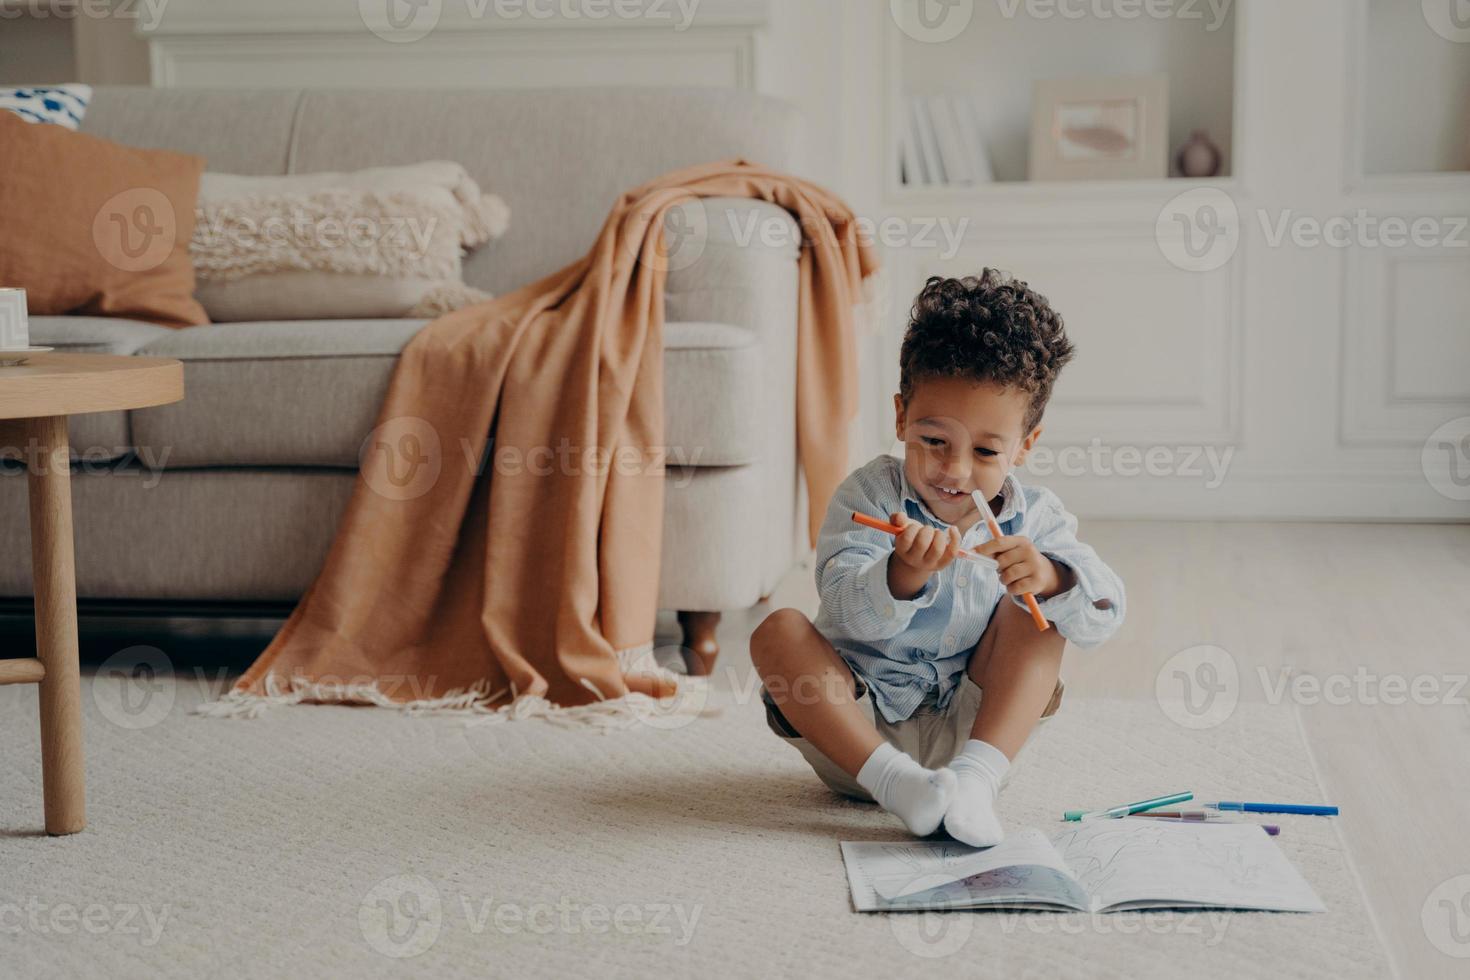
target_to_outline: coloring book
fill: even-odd
[[[1326,911],[1320,900],[1269,835],[1253,823],[1174,822],[1124,818],[1088,820],[1070,824],[1050,837],[1037,829],[1021,830],[994,847],[979,850],[953,841],[842,842],[842,851],[856,911],[993,908],[1104,912],[1162,908],[1220,908],[1307,912]]]

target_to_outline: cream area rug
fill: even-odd
[[[1391,973],[1332,820],[1282,816],[1279,843],[1331,910],[1324,915],[1159,912],[1101,916],[981,912],[858,914],[851,911],[838,841],[904,839],[902,827],[875,807],[836,799],[765,726],[758,700],[728,692],[709,695],[713,717],[634,717],[625,730],[602,734],[534,720],[469,726],[461,718],[409,716],[373,708],[297,707],[250,721],[209,720],[188,711],[223,686],[148,676],[85,680],[89,828],[79,836],[44,837],[34,687],[0,687],[0,977],[387,976],[411,968],[442,977],[687,975],[773,977],[936,975],[1082,977],[1381,977]],[[1321,795],[1308,749],[1290,710],[1244,704],[1220,727],[1195,733],[1172,724],[1153,703],[1070,700],[1026,747],[1001,801],[1006,825],[1054,827],[1064,808],[1106,805],[1187,788],[1207,798],[1318,799]]]

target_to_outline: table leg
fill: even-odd
[[[85,827],[85,792],[72,513],[69,474],[69,449],[65,416],[29,420],[27,427],[31,453],[28,477],[37,643],[37,656],[45,666],[45,677],[40,683],[40,708],[45,826],[50,835],[77,833]]]

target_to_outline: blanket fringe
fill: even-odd
[[[484,680],[468,688],[429,699],[396,701],[383,692],[376,681],[365,683],[334,683],[270,674],[263,679],[264,693],[231,690],[217,700],[197,705],[192,712],[203,717],[253,719],[273,708],[305,702],[368,705],[393,709],[407,715],[443,715],[463,717],[469,726],[538,719],[566,728],[590,729],[603,733],[630,729],[641,725],[656,728],[679,727],[698,717],[716,715],[719,709],[708,707],[708,678],[679,675],[657,665],[651,644],[617,653],[621,669],[658,676],[676,683],[676,694],[660,700],[637,692],[614,698],[605,697],[589,680],[581,681],[598,699],[586,705],[560,706],[537,694],[515,695],[513,688],[492,690]],[[492,706],[509,692],[514,698],[507,704]]]

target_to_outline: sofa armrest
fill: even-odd
[[[716,575],[709,563],[719,561],[719,540],[705,542],[711,550],[689,546],[702,532],[677,533],[666,539],[662,596],[684,609],[736,608],[769,594],[806,544],[803,495],[797,472],[795,406],[800,237],[799,225],[786,210],[766,202],[739,198],[709,198],[672,208],[665,225],[669,265],[665,288],[665,320],[735,325],[751,332],[759,361],[758,384],[749,388],[748,403],[735,408],[753,418],[758,428],[758,457],[740,466],[706,468],[705,486],[712,490],[723,480],[746,487],[735,499],[723,500],[717,492],[701,498],[696,516],[686,522],[714,528],[740,526],[747,528],[743,546],[747,552],[738,572],[731,555]],[[669,413],[710,412],[698,400],[721,396],[714,390],[700,390],[696,396],[667,404]],[[688,391],[684,386],[667,382],[668,392]]]
[[[665,221],[665,240],[669,262],[666,289],[666,319],[726,323],[744,327],[759,335],[768,355],[777,355],[788,346],[791,351],[790,369],[793,382],[800,238],[799,225],[787,211],[769,202],[740,198],[708,198],[684,203],[671,209]]]

